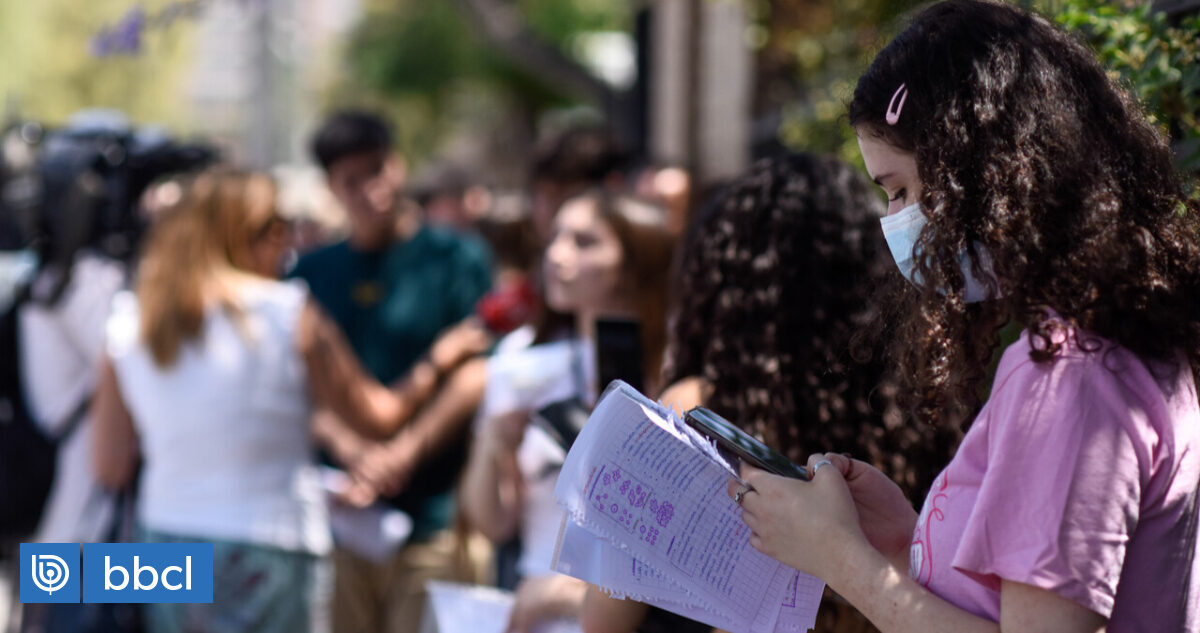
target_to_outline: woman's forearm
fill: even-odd
[[[580,622],[585,633],[633,633],[645,618],[648,608],[645,604],[629,599],[617,599],[605,594],[603,590],[595,586],[589,586],[583,605]]]
[[[469,523],[494,543],[502,543],[514,536],[519,525],[520,509],[522,505],[520,473],[514,452],[496,446],[493,440],[480,435],[471,449],[471,454],[460,491],[463,509]]]
[[[297,329],[295,343],[306,368],[308,386],[317,404],[328,408],[361,435],[374,439],[387,439],[401,426],[402,417],[411,407],[398,396],[376,381],[364,370],[335,324],[323,312],[314,301],[309,300],[302,311]]]
[[[120,393],[116,375],[111,364],[106,357],[101,363],[97,387],[90,406],[89,414],[94,426],[92,451],[94,472],[101,485],[112,490],[123,488],[132,480],[136,472],[139,455],[138,439],[131,418]]]
[[[825,580],[830,587],[856,607],[877,627],[884,633],[997,633],[1001,630],[998,624],[972,614],[949,603],[917,583],[893,562],[865,543],[844,553],[840,569]]]
[[[311,430],[315,442],[332,456],[335,463],[344,467],[348,467],[364,454],[373,443],[348,426],[337,414],[328,409],[320,409],[311,417]]]
[[[886,560],[900,573],[906,575],[909,569],[910,563],[910,552],[909,548],[897,551],[885,556]]]

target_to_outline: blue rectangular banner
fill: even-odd
[[[213,548],[211,543],[91,544],[84,543],[82,547],[82,600],[86,603],[211,603],[213,599]]]

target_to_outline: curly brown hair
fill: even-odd
[[[936,427],[906,425],[891,400],[897,386],[884,375],[883,361],[872,360],[860,367],[850,356],[849,344],[854,333],[870,319],[870,297],[883,278],[897,275],[880,231],[881,200],[861,173],[832,158],[797,154],[762,160],[718,194],[691,226],[677,271],[665,371],[667,384],[692,376],[703,377],[714,389],[704,403],[800,464],[813,452],[849,451],[881,468],[917,499],[949,459],[959,435]]]
[[[1200,250],[1197,203],[1186,197],[1164,136],[1148,122],[1140,107],[1106,75],[1091,51],[1043,18],[1006,4],[979,0],[949,0],[926,9],[878,55],[858,83],[848,114],[859,135],[872,135],[914,156],[923,188],[919,201],[929,222],[918,239],[916,265],[922,288],[897,283],[889,308],[880,312],[882,322],[894,318],[892,358],[912,389],[905,403],[919,419],[963,422],[979,409],[999,327],[1014,321],[1036,337],[1034,361],[1049,361],[1061,346],[1051,342],[1048,318],[1054,312],[1072,325],[1109,339],[1148,359],[1164,359],[1183,349],[1196,372],[1200,365]],[[980,259],[982,245],[994,263],[993,289],[1001,298],[979,304],[966,304],[959,253],[967,251],[975,277],[989,277]],[[909,92],[898,121],[891,126],[884,120],[891,98],[903,83]]]

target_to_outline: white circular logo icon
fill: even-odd
[[[33,554],[32,559],[31,572],[35,585],[40,589],[50,594],[65,587],[69,579],[69,568],[64,560],[58,556],[47,554]]]

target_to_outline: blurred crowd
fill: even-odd
[[[4,393],[35,432],[20,439],[57,458],[51,475],[3,482],[25,505],[2,526],[9,542],[212,542],[216,591],[212,605],[26,605],[19,617],[22,631],[258,631],[417,632],[421,626],[429,579],[489,584],[516,591],[511,629],[530,632],[551,621],[573,621],[592,630],[705,630],[672,615],[617,601],[549,569],[561,515],[552,496],[554,477],[587,410],[610,380],[622,379],[680,410],[705,403],[798,462],[813,451],[846,451],[866,456],[914,495],[924,490],[958,438],[946,431],[901,425],[885,373],[867,341],[851,341],[874,286],[894,271],[876,224],[884,207],[863,176],[831,157],[783,153],[763,158],[742,176],[699,193],[681,168],[639,164],[603,124],[574,125],[536,146],[523,191],[491,190],[486,176],[443,165],[412,178],[387,120],[369,111],[340,111],[312,132],[310,149],[324,179],[239,169],[204,145],[185,145],[93,115],[49,132],[31,123],[12,127],[5,138],[5,314],[14,346]],[[832,596],[826,630],[856,630],[866,622]],[[9,479],[39,468],[33,451],[0,474]]]
[[[746,468],[728,487],[754,548],[837,587],[824,595],[818,632],[874,631],[860,609],[887,630],[1114,630],[1200,630],[1200,590],[1196,590],[1200,345],[1200,207],[1186,194],[1165,138],[1080,43],[1048,22],[1004,2],[949,0],[926,7],[860,78],[849,110],[867,174],[832,157],[772,150],[728,182],[696,184],[684,168],[641,161],[602,123],[567,126],[536,144],[520,189],[495,189],[489,175],[445,164],[411,174],[388,119],[367,110],[333,111],[310,133],[309,150],[320,175],[242,169],[205,144],[183,144],[105,113],[82,114],[60,129],[14,124],[0,140],[0,560],[14,579],[18,542],[212,543],[215,589],[212,604],[26,604],[8,619],[14,632],[436,632],[428,591],[435,580],[498,587],[514,597],[506,631],[615,633],[708,630],[703,624],[611,595],[551,569],[563,515],[552,494],[568,450],[606,386],[621,379],[678,411],[706,406],[810,471],[804,483]]]

